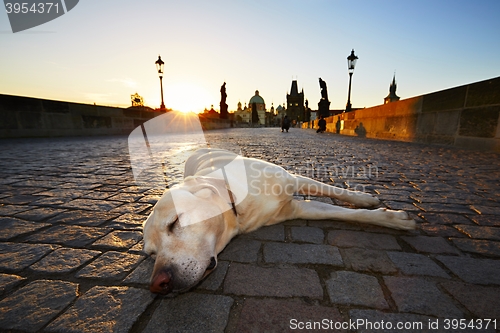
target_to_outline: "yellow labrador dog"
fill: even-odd
[[[279,166],[256,159],[245,158],[228,151],[208,148],[198,150],[186,161],[184,182],[165,191],[144,224],[143,229],[145,253],[156,257],[150,284],[150,292],[164,294],[174,291],[186,291],[197,284],[217,266],[217,256],[234,236],[291,219],[332,219],[346,221],[362,222],[387,227],[406,230],[415,228],[415,222],[403,211],[396,211],[380,208],[373,210],[344,208],[316,201],[294,199],[294,194],[329,197],[341,200],[363,208],[373,207],[379,205],[379,200],[371,195],[363,192],[347,190],[324,184],[308,178],[291,174]]]

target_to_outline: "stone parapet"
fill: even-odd
[[[496,151],[500,151],[500,77],[487,80],[386,104],[341,114],[327,119],[327,131],[347,135],[403,141],[450,145],[464,148]],[[303,128],[317,127],[317,120],[313,124],[303,123]]]
[[[135,127],[163,113],[147,108],[123,108],[76,103],[0,94],[0,138],[37,137],[93,136],[98,135],[128,135]],[[215,119],[199,117],[204,130],[227,128],[231,125],[229,120]]]

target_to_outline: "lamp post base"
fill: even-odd
[[[346,106],[346,112],[350,112],[352,108],[351,101],[350,102],[351,92],[351,91],[352,74],[354,73],[350,72],[349,72],[349,83],[348,94],[348,98]]]
[[[349,112],[352,110],[352,106],[351,103],[347,103],[346,106],[346,110],[344,111]]]

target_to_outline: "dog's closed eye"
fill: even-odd
[[[169,232],[173,232],[174,229],[179,221],[179,217],[177,217],[174,221],[167,226],[167,228]]]

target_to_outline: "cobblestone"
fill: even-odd
[[[400,311],[434,316],[444,318],[462,318],[463,314],[453,303],[449,297],[444,294],[436,287],[434,283],[418,278],[408,278],[385,276],[384,280],[391,293],[391,295]]]
[[[112,287],[96,286],[89,290],[76,301],[70,308],[47,327],[47,332],[70,332],[93,333],[108,333],[120,332],[124,333],[128,332],[136,320],[153,300],[151,295],[147,290],[124,287]]]
[[[181,295],[174,299],[164,299],[156,310],[144,331],[150,333],[177,332],[202,332],[213,333],[222,332],[227,324],[229,311],[234,301],[231,297],[218,295],[192,294]]]
[[[377,310],[352,310],[349,312],[351,320],[367,322],[367,324],[361,326],[357,332],[362,333],[389,332],[402,332],[429,333],[437,331],[428,327],[429,320],[434,320],[434,317],[405,313],[388,313]],[[422,327],[418,326],[414,328],[410,328],[406,330],[387,329],[383,330],[374,328],[373,323],[380,323],[382,321],[396,325],[394,323],[410,323],[410,325],[414,325],[414,323],[422,323]],[[372,323],[371,327],[368,323]]]
[[[381,309],[386,309],[390,307],[384,297],[382,289],[379,284],[376,277],[358,273],[346,271],[340,271],[330,274],[332,275],[330,279],[326,281],[326,285],[331,302],[335,304],[354,305],[358,305]]]
[[[275,225],[273,226],[269,226],[258,229],[252,233],[241,235],[241,237],[248,238],[252,238],[261,240],[276,241],[284,241],[285,236],[284,232],[284,228],[283,225]]]
[[[217,269],[189,293],[159,298],[148,291],[154,260],[142,253],[142,224],[163,191],[163,184],[135,183],[130,165],[126,137],[62,138],[0,140],[0,331],[29,332],[122,332],[126,333],[173,332],[272,332],[293,331],[290,320],[317,322],[327,319],[334,323],[355,320],[427,323],[446,318],[497,319],[497,330],[500,326],[500,161],[499,154],[459,150],[454,148],[348,137],[293,128],[286,135],[273,127],[205,132],[206,138],[212,144],[227,142],[241,147],[243,155],[276,163],[293,172],[342,187],[361,189],[379,196],[382,207],[407,210],[419,223],[416,231],[401,231],[366,225],[329,220],[317,221],[293,220],[236,237],[219,256]],[[331,199],[297,196],[299,200],[318,200],[331,203]],[[356,332],[382,332],[361,328]],[[349,206],[335,199],[334,204]],[[424,325],[423,331],[435,331]]]
[[[356,247],[373,249],[380,250],[401,250],[401,246],[397,243],[396,238],[390,235],[380,234],[374,234],[363,232],[340,230],[336,231],[330,231],[328,234],[328,243],[340,247]]]
[[[92,247],[109,249],[120,250],[120,249],[125,250],[130,248],[139,242],[142,238],[142,233],[135,231],[113,231],[113,232],[96,241],[92,245]]]
[[[480,318],[500,318],[500,287],[490,287],[466,284],[459,282],[445,282],[440,284],[464,306],[472,313]]]
[[[78,210],[61,213],[50,219],[46,222],[53,223],[60,223],[92,227],[99,226],[103,224],[107,221],[111,219],[116,218],[120,216],[119,214],[113,214],[101,212],[91,212]]]
[[[224,260],[228,260],[238,262],[248,263],[257,261],[259,251],[261,247],[261,242],[255,240],[247,239],[242,237],[238,237],[231,242],[219,255],[219,259]]]
[[[0,296],[9,291],[17,285],[24,281],[25,279],[19,276],[15,275],[0,273]]]
[[[29,267],[29,269],[37,273],[48,273],[59,274],[68,273],[74,271],[100,254],[102,252],[83,249],[62,248],[58,248],[40,260]]]
[[[429,258],[425,256],[420,254],[400,252],[388,252],[388,257],[392,260],[399,270],[402,273],[406,275],[420,275],[441,277],[446,278],[450,276],[433,261]]]
[[[300,296],[314,298],[323,298],[323,292],[318,275],[314,270],[303,268],[288,267],[280,268],[266,268],[250,265],[246,265],[234,263],[230,265],[224,284],[224,292],[230,294],[257,296],[289,297]]]
[[[270,263],[281,263],[304,264],[308,263],[315,264],[325,264],[335,266],[343,266],[342,259],[337,247],[326,245],[302,244],[297,244],[275,243],[271,242],[265,244],[263,252],[264,261]]]
[[[305,242],[309,243],[322,244],[324,240],[324,233],[322,229],[314,227],[291,227],[291,235],[293,241]]]
[[[500,285],[500,260],[480,259],[465,257],[437,256],[437,259],[445,265],[450,270],[464,281],[474,284],[487,285]]]
[[[294,330],[298,329],[299,322],[303,323],[310,322],[321,322],[325,319],[334,322],[340,322],[344,319],[335,307],[316,306],[308,304],[302,301],[294,300],[284,300],[268,299],[264,300],[248,299],[244,302],[236,331],[239,332],[287,332],[292,331],[290,327],[298,326]],[[339,332],[342,330],[328,330],[328,332]]]
[[[489,257],[496,257],[494,258],[500,257],[500,242],[491,241],[474,239],[456,238],[449,238],[454,242],[455,246],[464,252],[466,252],[483,255]]]
[[[0,303],[0,327],[7,329],[16,329],[31,332],[36,332],[44,326],[57,315],[77,297],[77,285],[73,283],[61,281],[49,281],[39,280],[30,283],[4,299]]]
[[[109,279],[120,280],[126,277],[131,270],[137,266],[144,257],[137,255],[112,251],[110,251],[105,253],[80,271],[75,275],[78,277],[96,279]]]
[[[21,271],[39,260],[53,250],[57,248],[57,246],[51,245],[32,244],[12,243],[0,243],[0,269],[9,272],[14,272]]]
[[[26,221],[15,218],[5,217],[0,219],[0,224],[2,227],[0,230],[0,240],[4,241],[24,234],[30,233],[37,230],[50,225],[46,223],[38,223],[30,221]]]
[[[456,225],[455,228],[470,237],[476,239],[484,239],[489,240],[500,241],[500,228],[482,226],[460,225]]]
[[[343,256],[347,267],[356,271],[361,271],[386,274],[396,273],[398,271],[396,267],[387,255],[386,251],[372,250],[360,248],[347,248],[342,250]]]
[[[85,227],[60,225],[56,225],[48,229],[41,231],[26,238],[26,241],[31,242],[58,244],[60,244],[68,246],[81,247],[85,246],[96,240],[111,231],[110,229],[98,228],[100,229]]]
[[[425,253],[446,254],[453,254],[457,255],[460,253],[457,249],[450,245],[448,243],[444,238],[440,237],[428,237],[424,236],[408,237],[400,237],[417,251]]]

